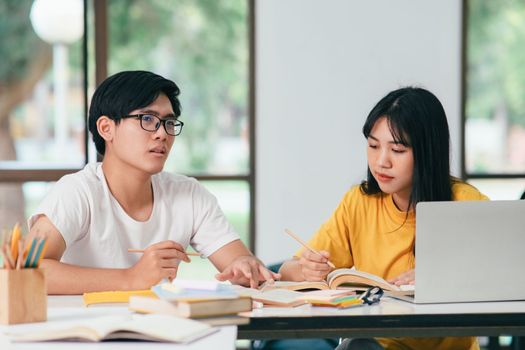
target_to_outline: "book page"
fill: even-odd
[[[234,291],[238,293],[241,296],[246,296],[250,297],[254,295],[259,294],[261,291],[258,289],[250,288],[238,285],[234,285],[232,286],[234,290]]]
[[[324,281],[276,281],[272,283],[265,282],[258,288],[263,291],[275,289],[301,290],[312,289],[329,289],[328,284]]]
[[[87,341],[99,341],[113,328],[115,324],[120,324],[126,322],[130,319],[130,315],[111,315],[113,316],[95,317],[69,321],[67,322],[47,322],[33,325],[29,330],[25,330],[19,333],[12,333],[8,334],[13,341],[21,341],[25,342],[53,340],[70,339],[75,339]]]
[[[283,306],[296,306],[301,305],[306,303],[306,301],[299,299],[302,297],[303,293],[291,290],[283,289],[275,289],[271,290],[265,291],[252,295],[252,299],[255,301],[261,302],[266,305]]]
[[[389,283],[382,278],[376,275],[367,272],[354,270],[354,269],[343,268],[332,271],[327,277],[328,282],[331,288],[336,288],[341,285],[346,283],[351,284],[363,285],[370,286],[378,286],[385,290],[391,290],[398,291],[401,289],[397,286]]]
[[[69,339],[72,340],[99,341],[105,339],[138,339],[159,341],[180,342],[189,342],[214,332],[218,330],[204,323],[188,319],[165,315],[150,314],[152,315],[127,315],[96,317],[88,320],[84,320],[85,324],[65,325],[60,326],[54,325],[48,327],[44,324],[33,331],[28,331],[8,334],[12,341],[21,342],[28,342]]]
[[[189,319],[177,317],[169,315],[152,314],[146,315],[133,315],[132,320],[116,328],[120,331],[129,331],[148,336],[142,339],[163,341],[180,342],[189,342],[219,330],[204,323]]]
[[[356,295],[356,292],[352,290],[342,290],[344,289],[336,290],[331,289],[329,290],[318,290],[306,292],[301,293],[300,300],[311,301],[330,301],[340,297],[351,295]]]

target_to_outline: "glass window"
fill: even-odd
[[[525,178],[521,179],[470,179],[468,182],[473,185],[486,195],[492,200],[512,200],[519,199],[525,192]]]
[[[63,169],[79,169],[85,164],[85,130],[83,52],[83,0],[43,1],[0,1],[0,51],[2,55],[0,62],[0,175],[16,171],[17,176],[3,177],[0,183],[0,221],[3,227],[10,227],[15,221],[23,224],[43,195],[41,191],[48,187],[44,183],[24,182],[15,182],[20,176],[25,180],[38,180],[49,176],[42,175],[49,169],[58,175],[53,180],[66,173]],[[55,10],[58,5],[62,11]]]
[[[54,183],[55,182],[35,182],[31,181],[22,183],[11,183],[7,182],[0,183],[0,191],[5,195],[0,198],[1,205],[0,219],[2,229],[7,228],[11,228],[16,223],[20,224],[24,233],[27,233],[27,228],[26,221],[30,215],[34,213],[37,207]]]
[[[174,80],[181,87],[182,121],[186,122],[183,132],[177,139],[165,169],[188,174],[247,174],[249,149],[248,128],[248,59],[249,55],[248,38],[248,3],[244,0],[226,1],[188,0],[174,2],[170,0],[108,1],[109,45],[108,75],[124,70],[150,70]]]
[[[82,58],[83,16],[83,0],[66,1],[6,1],[0,3],[0,51],[2,55],[0,62],[0,137],[2,144],[0,148],[0,166],[41,168],[50,167],[80,167],[85,163],[84,136],[84,96]],[[52,4],[59,6],[69,14],[63,18],[56,18],[57,11]]]
[[[175,81],[181,90],[182,120],[185,124],[181,135],[177,137],[165,167],[166,171],[211,177],[229,175],[249,175],[248,101],[249,57],[248,34],[248,2],[244,0],[225,1],[185,0],[174,2],[170,0],[140,1],[108,1],[109,44],[108,53],[108,75],[124,70],[150,70]],[[249,246],[250,191],[247,181],[227,181],[222,180],[201,182],[217,197],[226,216],[247,246]],[[217,272],[212,264],[206,259],[192,258],[191,264],[181,263],[178,276],[184,278],[212,279]]]
[[[525,174],[525,78],[525,12],[525,1],[502,1],[468,0],[467,5],[468,17],[466,50],[467,54],[466,85],[465,146],[465,163],[466,175],[477,174]]]
[[[110,1],[99,3],[87,0],[87,43],[83,35],[83,0],[0,1],[0,48],[3,58],[0,62],[0,220],[5,227],[24,221],[35,209],[53,183],[66,173],[82,168],[87,159],[95,160],[91,136],[86,148],[86,134],[85,95],[92,96],[96,75],[105,70],[95,65],[95,55],[102,65],[107,55],[108,75],[124,70],[151,70],[176,81],[181,89],[182,116],[185,126],[182,135],[178,137],[164,170],[193,175],[203,175],[208,179],[219,178],[204,183],[217,197],[226,215],[249,247],[250,192],[249,179],[248,94],[249,90],[248,1],[239,0],[220,2],[201,0],[179,0]],[[94,4],[107,11],[108,32],[96,32]],[[69,13],[66,19],[53,19],[53,3]],[[24,174],[23,182],[13,182],[7,174],[14,170]],[[206,260],[202,260],[210,276],[216,273]],[[241,180],[228,181],[229,175]],[[103,40],[109,41],[106,53]],[[51,34],[42,28],[55,30]],[[86,43],[87,53],[82,49]]]

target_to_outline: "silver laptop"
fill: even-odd
[[[525,200],[513,201],[464,201],[442,202],[423,202],[418,204],[416,210],[416,283],[414,296],[402,299],[418,303],[438,303],[525,300]]]

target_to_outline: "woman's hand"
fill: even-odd
[[[387,282],[394,284],[398,286],[403,285],[414,285],[415,283],[415,269],[410,269],[412,270],[407,271],[392,279]]]
[[[280,275],[268,270],[260,260],[251,255],[237,257],[235,260],[220,273],[215,276],[217,280],[222,281],[228,280],[234,284],[244,285],[253,288],[258,288],[260,282],[268,281],[271,283],[276,280],[280,279]]]
[[[326,277],[332,269],[328,264],[330,254],[324,250],[319,252],[321,255],[315,253],[309,250],[304,250],[301,256],[298,260],[303,276],[306,281],[321,281],[326,280]]]

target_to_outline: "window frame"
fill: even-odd
[[[256,194],[255,187],[255,135],[255,15],[254,11],[255,5],[254,0],[245,0],[248,4],[248,14],[247,18],[248,24],[248,108],[249,140],[249,165],[248,174],[231,175],[217,174],[186,174],[200,181],[244,181],[248,184],[249,196],[249,223],[248,228],[249,246],[252,252],[255,248],[255,198]],[[94,20],[95,85],[98,86],[107,76],[108,48],[107,0],[91,0]],[[0,183],[22,183],[32,181],[58,181],[62,176],[82,170],[80,168],[56,168],[51,165],[45,168],[31,167],[18,167],[14,165],[8,167],[0,164]],[[88,72],[88,43],[89,39],[88,22],[89,0],[83,0],[84,12],[84,34],[82,46],[84,101],[84,145],[86,150],[84,164],[88,164],[89,160],[88,146],[90,141],[87,121],[88,111],[88,83],[89,79]]]
[[[469,10],[469,0],[462,0],[462,17],[461,50],[461,84],[460,88],[461,98],[461,110],[460,133],[461,140],[460,143],[460,164],[461,178],[465,180],[474,179],[490,180],[493,179],[525,179],[525,172],[521,173],[490,173],[468,172],[466,166],[466,126],[467,118],[466,113],[467,91],[468,61],[468,56],[469,58],[467,47],[468,38]]]

